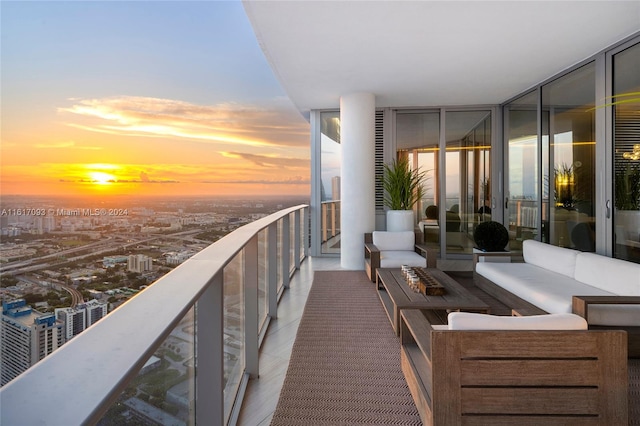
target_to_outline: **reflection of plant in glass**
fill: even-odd
[[[573,165],[564,164],[554,167],[555,183],[555,194],[554,194],[556,205],[566,208],[573,208],[576,202],[575,193],[575,173]]]
[[[615,178],[615,207],[619,210],[640,210],[640,164],[636,164],[628,163],[626,168],[616,171]]]

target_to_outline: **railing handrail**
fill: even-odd
[[[0,424],[27,424],[31,425],[60,424],[67,425],[93,423],[101,417],[131,381],[149,358],[208,287],[215,277],[251,239],[268,226],[291,213],[309,206],[297,205],[277,212],[241,227],[212,244],[165,275],[131,299],[0,389],[0,400],[2,404]]]

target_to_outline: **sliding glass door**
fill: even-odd
[[[433,249],[441,252],[444,258],[448,254],[471,254],[474,246],[473,231],[478,223],[491,219],[491,164],[492,110],[473,110],[455,111],[439,110],[435,111],[397,111],[395,127],[396,156],[408,158],[413,166],[426,172],[427,178],[424,195],[416,211],[417,225],[424,234],[425,243]]]
[[[612,57],[613,79],[613,94],[612,101],[614,152],[613,157],[614,190],[613,195],[615,209],[613,217],[614,236],[613,253],[614,257],[640,263],[640,43],[627,48],[616,54]]]

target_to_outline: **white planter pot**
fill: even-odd
[[[414,231],[414,212],[411,210],[387,210],[387,231],[397,232],[402,231]]]

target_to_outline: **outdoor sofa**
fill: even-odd
[[[482,257],[482,253],[475,253],[474,272],[474,279],[477,286],[514,309],[517,313],[524,315],[547,313],[576,313],[586,318],[591,329],[625,329],[628,333],[629,344],[628,351],[630,357],[640,357],[640,264],[637,264],[592,253],[554,246],[533,240],[524,240],[522,248],[522,257],[525,262],[505,263],[490,262],[488,257],[485,262],[477,261]]]

